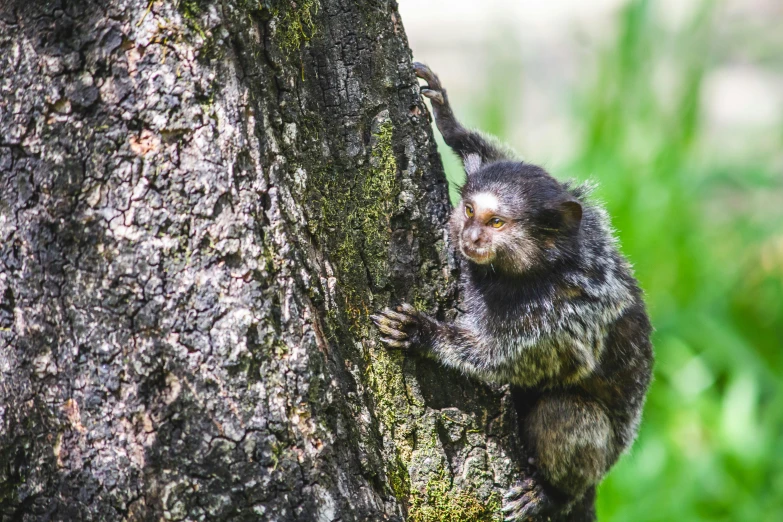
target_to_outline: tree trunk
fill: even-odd
[[[461,520],[497,520],[501,494],[519,473],[513,413],[507,391],[481,385],[431,363],[382,349],[367,314],[403,299],[444,318],[455,313],[456,271],[443,235],[449,209],[446,183],[410,62],[410,54],[395,2],[208,0],[150,1],[14,0],[0,8],[0,510],[3,520]]]

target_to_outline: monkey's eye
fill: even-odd
[[[488,224],[494,228],[498,229],[502,227],[505,223],[504,221],[498,218],[491,218],[493,219],[489,220]]]
[[[472,218],[474,215],[474,210],[472,206],[467,204],[465,206],[465,213],[467,217]]]

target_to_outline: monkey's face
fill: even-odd
[[[451,240],[465,258],[472,263],[489,266],[497,272],[522,274],[534,267],[544,268],[546,264],[568,253],[573,247],[573,240],[578,234],[583,208],[559,183],[541,168],[517,162],[498,162],[487,165],[468,177],[467,183],[462,187],[462,201],[453,211],[450,223]]]
[[[481,265],[490,265],[494,268],[516,271],[523,271],[531,265],[539,253],[536,243],[527,231],[523,220],[514,214],[513,209],[506,205],[498,194],[490,191],[467,193],[453,213],[450,225],[452,240],[463,256],[473,263]]]

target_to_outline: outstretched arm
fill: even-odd
[[[465,374],[491,380],[497,377],[502,370],[498,363],[504,360],[492,348],[485,345],[476,333],[465,327],[439,321],[407,304],[403,304],[392,310],[387,308],[372,318],[382,335],[381,341],[389,347],[409,350],[433,358],[446,366],[459,370]]]
[[[446,91],[441,85],[440,81],[436,74],[424,64],[417,62],[413,64],[416,75],[427,82],[427,86],[421,88],[422,95],[430,99],[437,126],[445,141],[462,159],[466,171],[469,176],[478,170],[482,164],[501,160],[510,159],[506,153],[477,132],[471,131],[462,126],[456,119],[449,103]]]
[[[482,330],[480,325],[472,326],[470,321],[447,323],[435,319],[405,303],[393,310],[388,308],[371,317],[381,333],[381,341],[390,348],[403,349],[435,359],[446,366],[486,381],[507,382],[521,386],[532,386],[551,379],[568,384],[580,381],[595,370],[601,347],[600,330],[583,332],[580,338],[565,334],[542,339],[535,335],[527,336],[518,329],[512,337],[504,336],[504,342]],[[541,365],[542,359],[548,363]]]

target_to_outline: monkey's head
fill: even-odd
[[[577,248],[582,216],[582,205],[564,186],[540,167],[518,162],[503,161],[488,164],[469,172],[467,181],[461,190],[462,199],[453,212],[450,222],[450,231],[452,242],[469,262],[480,265],[490,265],[496,271],[520,274],[573,254]]]

